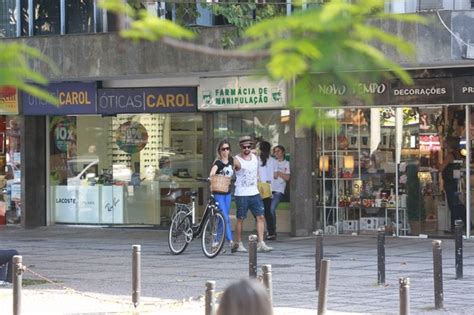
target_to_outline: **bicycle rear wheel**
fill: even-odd
[[[205,255],[209,258],[213,258],[217,256],[223,248],[225,237],[225,233],[226,225],[225,220],[221,212],[217,211],[215,213],[210,215],[207,219],[204,226],[203,230],[202,239],[202,248]]]
[[[186,248],[188,244],[192,239],[192,233],[191,222],[189,217],[186,212],[182,211],[177,211],[173,216],[170,228],[169,229],[168,241],[169,247],[172,253],[176,255],[182,253]]]

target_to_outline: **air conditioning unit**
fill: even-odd
[[[443,4],[442,0],[418,0],[418,11],[426,11],[443,9]]]

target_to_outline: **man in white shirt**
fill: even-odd
[[[242,152],[234,158],[234,165],[236,173],[235,191],[234,193],[237,211],[236,241],[232,251],[247,252],[241,240],[243,221],[246,217],[249,209],[256,218],[257,222],[257,235],[258,241],[257,250],[260,252],[267,252],[273,249],[265,244],[263,239],[265,219],[264,218],[264,206],[257,187],[258,173],[258,160],[256,155],[251,152],[253,141],[252,137],[248,136],[244,136],[239,139],[239,144]]]

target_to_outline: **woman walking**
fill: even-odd
[[[261,141],[259,147],[260,153],[258,157],[258,168],[259,178],[260,182],[270,184],[270,193],[272,191],[271,187],[271,183],[274,175],[275,159],[270,156],[271,147],[270,143],[266,141]],[[275,235],[274,226],[274,221],[273,216],[271,212],[272,194],[267,197],[265,199],[263,195],[262,197],[264,208],[264,213],[267,229],[268,235]]]
[[[226,176],[231,178],[234,173],[234,165],[232,156],[230,155],[231,147],[229,141],[225,139],[218,144],[217,151],[217,158],[214,162],[210,172],[210,176],[217,175],[215,174]],[[213,192],[216,201],[217,201],[226,221],[226,230],[225,232],[226,238],[232,249],[233,243],[233,238],[229,214],[231,205],[231,192],[230,187],[227,193]]]

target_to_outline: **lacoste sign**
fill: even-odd
[[[201,79],[198,94],[199,103],[198,104],[198,109],[204,111],[226,110],[245,109],[258,109],[283,108],[286,104],[286,92],[284,82],[273,82],[266,79],[247,76],[242,77],[210,78]]]

